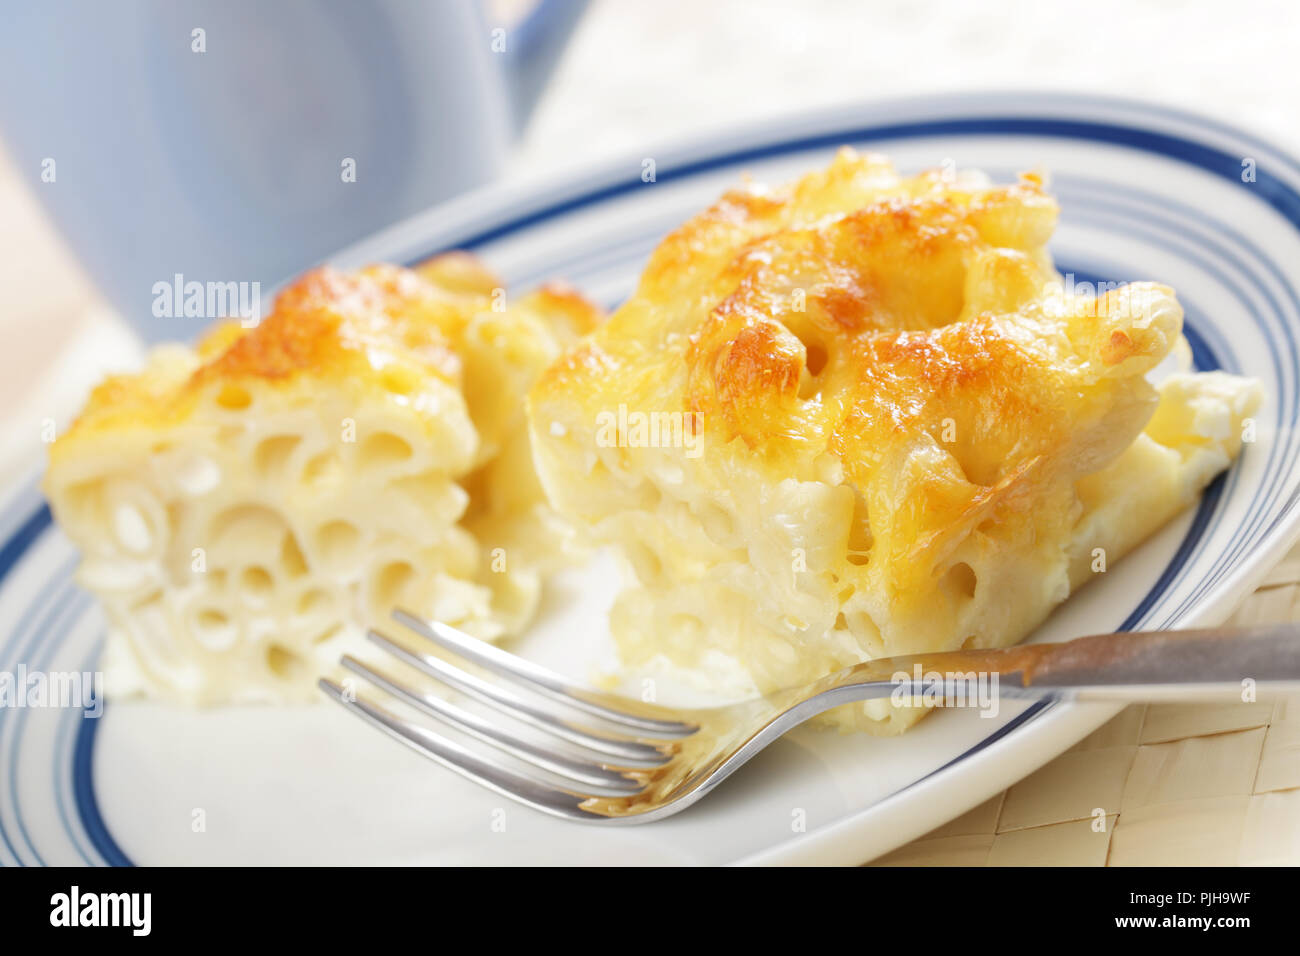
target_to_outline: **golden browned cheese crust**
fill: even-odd
[[[410,269],[380,263],[351,273],[323,266],[301,276],[279,294],[270,313],[250,330],[233,321],[220,322],[202,337],[195,350],[197,363],[156,363],[140,373],[111,376],[94,389],[68,434],[52,448],[52,456],[64,455],[76,444],[71,435],[118,426],[165,424],[187,416],[200,393],[230,386],[217,400],[229,404],[243,401],[237,384],[249,381],[292,387],[301,376],[362,392],[372,387],[399,394],[413,392],[427,376],[454,385],[461,384],[463,364],[457,349],[472,316],[493,307],[491,297],[501,282],[474,257],[458,252],[437,257]],[[599,320],[600,311],[567,284],[554,282],[530,294],[525,303],[566,341],[591,330]]]
[[[1069,443],[1079,423],[1070,412],[1102,385],[1096,366],[1072,375],[1017,323],[999,317],[1039,300],[1051,276],[1043,249],[1054,228],[1057,206],[1033,175],[1010,187],[964,191],[936,172],[880,189],[879,180],[893,170],[880,159],[845,152],[827,169],[779,190],[753,186],[734,191],[669,236],[651,257],[635,297],[602,329],[549,371],[535,390],[540,400],[552,390],[585,395],[589,409],[624,401],[639,408],[688,411],[719,445],[737,439],[773,475],[812,478],[818,457],[829,450],[844,464],[849,481],[863,490],[924,432],[938,445],[945,422],[960,439],[951,449],[953,474],[920,481],[903,515],[883,513],[873,519],[907,521],[892,539],[915,551],[961,512],[987,507],[1036,461]],[[1167,335],[1157,332],[1141,347],[1164,354]],[[1130,342],[1127,352],[1109,348],[1104,359],[1114,365],[1139,346]],[[980,296],[980,314],[963,313],[970,292]]]

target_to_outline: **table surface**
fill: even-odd
[[[964,3],[951,0],[804,0],[797,2],[666,0],[643,5],[609,0],[593,3],[511,159],[508,177],[537,176],[583,161],[640,151],[718,127],[817,105],[920,93],[997,88],[1069,89],[1144,97],[1218,116],[1300,151],[1294,104],[1300,101],[1300,71],[1293,66],[1300,4],[1279,0],[1235,8],[1212,0]],[[1299,699],[1247,705],[1133,707],[1045,767],[980,807],[876,863],[969,865],[1300,864],[1300,703]],[[0,351],[0,486],[12,483],[42,461],[41,421],[67,421],[102,374],[134,367],[140,350],[125,324],[106,306],[45,217],[32,193],[38,171],[17,169],[0,147],[0,337],[21,347]],[[1237,613],[1237,622],[1300,619],[1300,554],[1290,554]],[[518,3],[500,0],[502,18]]]

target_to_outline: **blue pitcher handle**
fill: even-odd
[[[539,0],[523,20],[508,32],[505,39],[505,73],[516,131],[523,129],[589,0]]]

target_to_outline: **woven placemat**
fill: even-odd
[[[1133,705],[1043,768],[978,807],[870,865],[938,866],[1075,865],[1104,866],[1159,865],[1300,865],[1300,696],[1258,703]],[[1230,622],[1243,625],[1300,619],[1300,549],[1297,545],[1240,608]]]

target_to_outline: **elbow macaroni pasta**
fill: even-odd
[[[1220,373],[1175,374],[1156,388],[1145,377],[1181,340],[1182,309],[1168,287],[1138,282],[1094,299],[1067,291],[1046,250],[1058,212],[1037,174],[997,187],[974,175],[901,177],[884,158],[842,151],[831,165],[782,188],[745,184],[675,231],[655,250],[632,298],[549,369],[529,394],[529,412],[540,476],[553,504],[603,542],[621,545],[636,580],[616,601],[610,622],[625,662],[638,667],[665,660],[688,670],[708,668],[719,652],[742,667],[758,692],[801,684],[862,660],[925,651],[1002,646],[1021,640],[1088,577],[1097,548],[1113,562],[1190,503],[1240,449],[1242,424],[1260,401],[1256,383]],[[833,724],[887,734],[902,732],[925,712],[883,700],[841,708],[827,716]],[[692,441],[641,441],[630,423],[635,415],[682,415]]]
[[[196,704],[313,699],[316,676],[333,668],[341,652],[365,653],[359,630],[401,604],[491,640],[520,631],[537,607],[541,577],[563,544],[566,529],[546,507],[532,470],[521,400],[535,376],[598,317],[595,309],[568,288],[552,285],[501,308],[498,282],[475,259],[454,253],[410,270],[378,265],[350,274],[324,268],[305,275],[280,295],[271,314],[251,331],[230,323],[213,330],[196,349],[170,345],[154,351],[144,372],[110,379],[96,389],[82,415],[53,446],[44,487],[60,525],[83,553],[78,579],[101,599],[111,626],[104,666],[110,693],[138,692]]]

